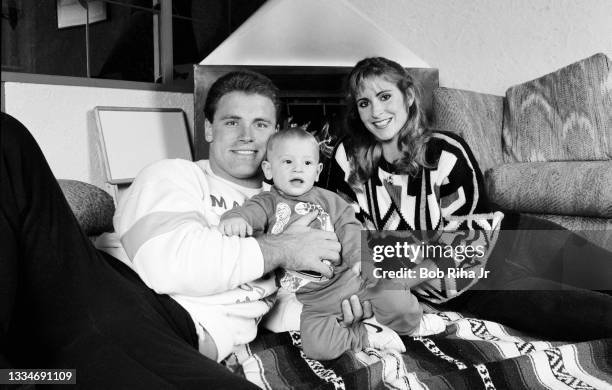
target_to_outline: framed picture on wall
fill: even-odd
[[[88,17],[89,19],[89,24],[102,21],[107,19],[106,3],[104,1],[70,0],[56,0],[57,6],[57,13],[58,27],[59,29],[87,24]],[[88,14],[87,7],[89,7],[89,16]]]
[[[177,108],[104,107],[100,106],[94,108],[97,123],[99,144],[105,166],[107,182],[111,184],[130,184],[141,169],[154,162],[164,159],[174,159],[178,158],[193,161],[190,134],[184,111]]]

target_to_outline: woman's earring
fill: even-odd
[[[205,140],[208,142],[212,142],[212,134],[208,133],[206,134],[205,135]]]

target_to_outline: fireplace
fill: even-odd
[[[352,66],[365,57],[381,56],[394,60],[406,68],[422,86],[425,112],[431,117],[432,109],[432,92],[438,85],[438,72],[401,42],[381,28],[366,14],[346,0],[268,0],[248,19],[194,69],[195,139],[195,157],[200,159],[208,157],[208,145],[204,139],[204,125],[203,106],[208,90],[213,82],[222,75],[233,70],[249,69],[266,75],[281,89],[283,125],[289,120],[298,125],[309,124],[309,130],[319,135],[322,128],[328,125],[330,133],[336,136],[342,135],[342,118],[345,110],[344,97],[344,81]]]

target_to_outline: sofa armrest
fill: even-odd
[[[433,129],[455,132],[462,136],[471,148],[483,172],[490,168],[494,167],[503,163],[502,146],[503,97],[475,92],[445,88],[439,88],[434,91],[434,120],[432,125]]]
[[[113,230],[112,218],[114,214],[115,208],[113,200],[111,196],[100,188],[90,184],[73,180],[57,180],[60,186],[68,203],[81,227],[88,236],[95,236],[105,232],[109,232]]]
[[[542,162],[505,164],[488,170],[485,174],[485,182],[489,199],[503,209],[521,212],[545,214],[553,214],[596,217],[601,218],[612,218],[612,161],[590,161],[578,162],[568,161],[566,162]]]

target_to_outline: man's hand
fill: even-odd
[[[231,217],[220,221],[218,228],[223,234],[230,236],[239,236],[243,238],[252,235],[253,230],[250,224],[244,219],[240,217]]]
[[[281,267],[291,270],[302,271],[312,271],[317,272],[329,278],[333,277],[333,267],[322,263],[322,260],[327,260],[332,264],[338,264],[340,260],[340,253],[341,247],[335,233],[309,228],[308,225],[317,217],[318,212],[314,211],[302,216],[288,227],[280,235],[264,235],[256,238],[261,249],[264,259],[264,274],[276,268]]]

